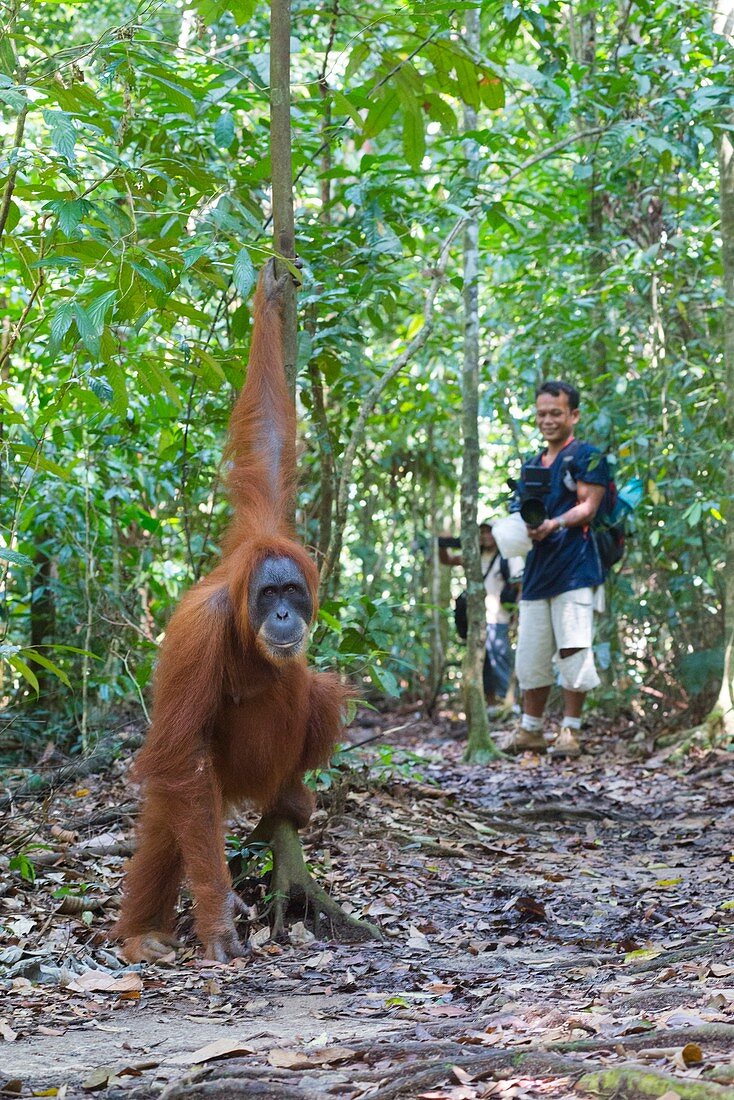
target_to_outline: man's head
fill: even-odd
[[[575,387],[564,381],[550,380],[542,383],[536,390],[536,424],[547,443],[563,446],[572,436],[580,415],[579,411],[580,395]]]
[[[483,551],[492,551],[496,550],[496,543],[492,531],[492,526],[487,522],[479,524],[479,535],[480,549]]]

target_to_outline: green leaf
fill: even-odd
[[[249,294],[255,281],[256,276],[255,269],[247,249],[243,247],[239,252],[235,260],[232,273],[235,286],[241,297],[246,298]]]
[[[415,171],[419,170],[425,151],[425,135],[424,131],[422,113],[416,100],[409,102],[403,101],[403,150],[409,166]]]
[[[215,124],[214,129],[214,140],[219,147],[228,148],[233,143],[235,136],[235,125],[233,115],[229,112],[225,111],[220,115]]]
[[[69,472],[56,463],[46,458],[39,452],[37,448],[24,444],[12,444],[13,453],[17,456],[29,466],[35,469],[39,469],[57,476],[65,480],[69,479]]]
[[[34,689],[37,695],[39,692],[39,686],[37,678],[35,674],[26,663],[26,662],[16,655],[7,658],[9,663]]]
[[[92,209],[92,204],[84,199],[58,199],[48,203],[44,209],[49,209],[57,215],[60,228],[67,238],[71,238],[87,212]]]
[[[130,261],[130,266],[141,275],[144,280],[157,289],[166,292],[168,288],[155,271],[137,262]]]
[[[369,665],[369,676],[375,686],[386,694],[394,697],[399,694],[399,687],[395,676],[391,671],[375,664]]]
[[[374,137],[387,127],[397,110],[399,102],[397,92],[389,90],[370,108],[361,133],[364,139],[368,139]]]
[[[0,547],[0,559],[7,561],[11,563],[25,567],[32,567],[33,563],[32,559],[26,555],[12,549],[5,547]]]
[[[370,56],[372,52],[370,46],[365,42],[359,42],[352,51],[345,72],[344,81],[347,85],[353,75]]]
[[[336,112],[350,117],[358,127],[362,128],[362,118],[357,107],[353,104],[348,96],[336,90],[333,94],[333,103]]]
[[[51,142],[56,151],[71,163],[76,159],[74,149],[77,135],[72,116],[63,111],[43,110],[43,117],[50,130]]]
[[[485,76],[480,81],[479,88],[482,100],[484,104],[488,109],[493,110],[504,108],[506,102],[504,86],[501,80],[495,76]]]
[[[50,671],[68,687],[72,686],[67,674],[55,664],[43,655],[32,649],[25,649],[23,652],[27,660],[35,662]]]
[[[74,303],[70,301],[62,301],[51,318],[51,342],[54,347],[59,347],[74,318]]]
[[[97,333],[101,334],[105,321],[105,315],[110,306],[115,302],[117,295],[117,289],[112,289],[102,294],[96,298],[88,305],[87,310],[90,319],[95,327]]]
[[[21,853],[10,858],[8,866],[11,871],[18,871],[24,881],[31,883],[35,882],[36,874],[35,867],[29,858]]]
[[[480,105],[478,71],[477,67],[469,58],[459,55],[455,55],[454,66],[458,80],[461,97],[468,106],[478,109]]]
[[[99,338],[101,334],[101,330],[95,323],[89,314],[79,302],[74,302],[74,317],[79,334],[85,346],[93,357],[97,356],[99,352]]]

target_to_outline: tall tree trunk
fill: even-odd
[[[719,149],[721,226],[723,281],[725,294],[724,311],[724,339],[725,383],[722,395],[722,415],[726,421],[726,446],[725,461],[727,475],[723,481],[727,489],[723,510],[726,523],[725,545],[724,646],[724,668],[717,706],[727,739],[734,740],[734,501],[731,494],[734,483],[734,148],[731,131],[724,130],[722,134]],[[734,126],[734,112],[728,112],[727,123]]]
[[[474,212],[467,223],[464,235],[463,291],[464,303],[464,347],[462,377],[462,415],[461,548],[467,582],[467,605],[468,625],[467,642],[462,670],[463,695],[467,721],[468,738],[465,759],[478,762],[498,754],[490,736],[484,695],[482,675],[486,637],[485,591],[482,575],[478,534],[478,514],[479,442],[478,431],[479,341],[478,288],[479,232],[478,213]],[[475,198],[479,169],[478,148],[473,138],[464,142],[468,169],[472,185],[471,202]],[[478,54],[480,33],[479,11],[475,9],[466,12],[466,42]],[[476,130],[477,112],[467,104],[464,111],[465,132]]]

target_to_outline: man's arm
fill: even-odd
[[[606,486],[578,481],[577,486],[577,493],[578,503],[560,516],[547,519],[538,527],[534,529],[528,528],[528,534],[531,540],[539,542],[555,531],[563,527],[583,527],[591,524],[603,500],[606,490]]]

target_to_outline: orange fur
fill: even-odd
[[[173,930],[176,904],[182,877],[189,879],[196,903],[196,930],[208,954],[224,959],[241,952],[235,931],[230,879],[224,854],[223,831],[226,807],[248,800],[260,811],[282,813],[302,828],[311,816],[312,797],[302,782],[304,771],[327,762],[340,733],[349,690],[334,675],[310,670],[303,656],[275,664],[260,652],[248,612],[248,590],[253,572],[266,556],[288,556],[300,567],[310,592],[315,616],[318,578],[314,563],[293,537],[290,518],[295,482],[295,413],[285,385],[280,312],[280,285],[267,267],[260,277],[254,305],[254,325],[246,383],[232,413],[226,454],[232,464],[228,480],[235,513],[223,540],[223,562],[185,595],[171,619],[160,654],[155,677],[152,725],[135,765],[135,776],[144,783],[145,797],[136,851],[127,871],[117,935],[125,940],[130,958],[159,957]]]

